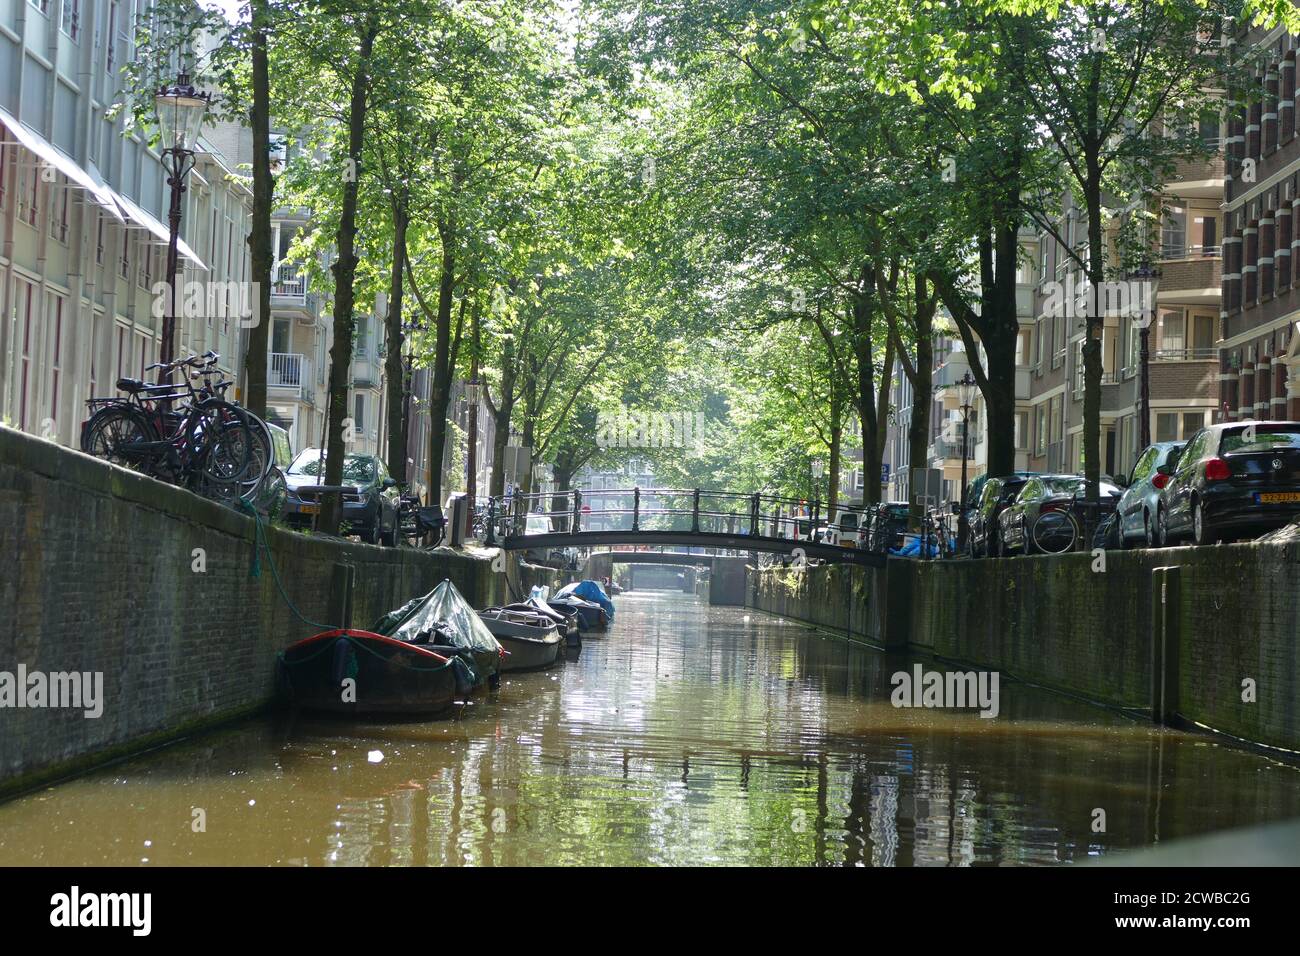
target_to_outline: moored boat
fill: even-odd
[[[506,656],[502,665],[502,671],[534,670],[550,666],[556,662],[562,641],[556,623],[539,611],[496,607],[479,611],[478,615],[505,650]]]
[[[449,581],[444,581],[429,593],[388,614],[368,630],[353,628],[329,630],[295,643],[280,655],[278,672],[281,689],[292,704],[308,709],[350,714],[430,715],[445,710],[477,688],[496,684],[504,655],[500,644]]]
[[[376,714],[412,715],[435,714],[451,707],[458,697],[468,693],[474,685],[473,671],[458,656],[442,654],[428,646],[413,644],[357,628],[323,632],[293,644],[281,654],[279,671],[282,691],[293,705],[310,710],[361,715]]]

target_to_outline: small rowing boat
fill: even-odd
[[[561,644],[561,638],[555,621],[538,611],[516,607],[491,607],[477,613],[507,654],[502,666],[503,671],[533,670],[551,666],[556,662]]]

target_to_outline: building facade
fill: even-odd
[[[1300,340],[1295,333],[1300,313],[1300,295],[1294,261],[1299,243],[1294,226],[1296,208],[1300,203],[1300,139],[1296,134],[1296,55],[1300,39],[1279,28],[1271,30],[1255,29],[1237,34],[1237,42],[1255,51],[1254,92],[1230,106],[1227,128],[1227,170],[1223,209],[1225,223],[1218,370],[1218,414],[1221,421],[1300,417]]]
[[[133,56],[134,17],[148,12],[148,0],[0,0],[0,375],[0,418],[13,426],[71,446],[78,441],[87,397],[115,394],[114,383],[121,376],[141,377],[158,358],[165,299],[155,291],[165,277],[169,191],[160,158],[137,134],[127,133],[125,117],[109,118],[105,110],[118,99],[121,67]],[[184,198],[180,247],[182,288],[233,289],[248,279],[246,244],[252,197],[221,152],[202,139]],[[239,296],[216,303],[210,294],[200,294],[177,317],[176,355],[215,350],[228,377],[236,375],[243,308]]]

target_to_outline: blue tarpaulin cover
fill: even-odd
[[[609,620],[613,620],[615,613],[614,605],[599,583],[593,580],[584,580],[575,584],[567,585],[558,592],[556,596],[571,593],[584,600],[590,601],[599,605],[604,609]]]

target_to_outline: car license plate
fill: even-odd
[[[320,505],[315,503],[310,504],[302,504],[298,505],[298,512],[302,514],[315,514],[319,513]]]
[[[1255,493],[1257,503],[1300,503],[1300,492],[1288,492],[1280,493]]]

